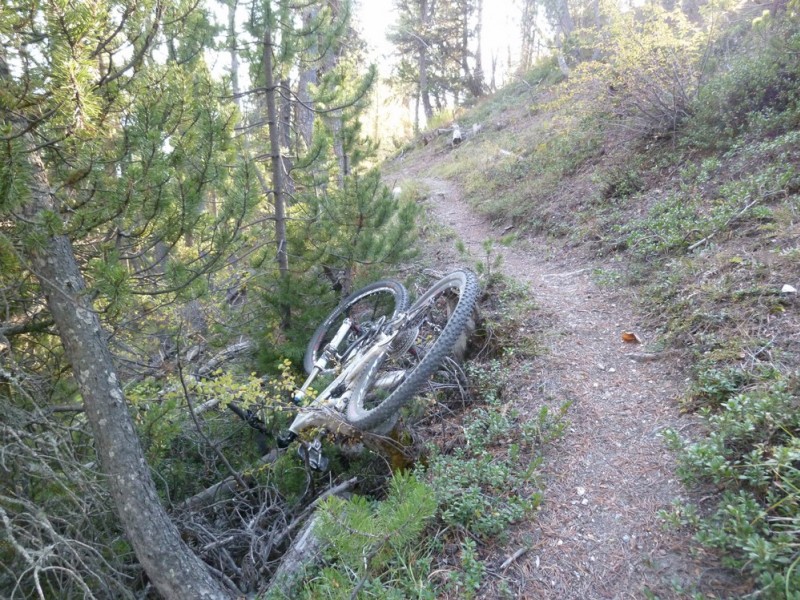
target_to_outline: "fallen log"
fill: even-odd
[[[320,519],[315,512],[312,517],[307,520],[283,557],[279,566],[274,574],[264,596],[269,597],[289,597],[293,585],[305,572],[309,568],[317,562],[324,548],[320,540],[315,534],[314,529]],[[280,541],[300,524],[307,515],[316,509],[325,498],[332,496],[344,496],[357,482],[358,478],[352,478],[332,488],[324,493],[305,509],[286,529],[281,535]]]
[[[197,369],[196,376],[201,378],[210,375],[219,365],[240,355],[251,351],[255,349],[255,342],[246,339],[239,342],[232,344],[216,354],[208,361],[203,365]]]

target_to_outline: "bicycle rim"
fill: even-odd
[[[393,418],[396,414],[428,380],[462,337],[471,319],[478,295],[478,283],[474,274],[465,270],[458,270],[444,276],[417,300],[408,310],[413,319],[395,341],[393,349],[378,357],[367,366],[363,375],[353,386],[347,408],[347,419],[353,425],[364,430],[379,430],[382,424]]]
[[[383,317],[392,318],[408,307],[409,301],[408,293],[404,286],[398,282],[390,280],[382,280],[369,285],[351,294],[340,303],[315,331],[307,347],[304,359],[304,367],[307,373],[311,373],[315,363],[340,327],[344,319],[348,316],[353,322],[350,332],[342,345],[342,352],[372,328],[373,324]],[[333,373],[334,367],[322,370],[322,374]]]

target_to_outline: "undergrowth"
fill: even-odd
[[[617,226],[645,289],[648,307],[661,321],[666,339],[693,352],[696,359],[693,382],[684,404],[699,415],[708,433],[692,440],[670,430],[664,434],[680,460],[679,474],[690,484],[712,484],[719,492],[711,506],[677,506],[667,520],[696,527],[698,542],[720,551],[724,564],[752,577],[758,598],[800,599],[800,356],[800,323],[796,293],[785,291],[786,284],[800,281],[796,252],[799,215],[800,115],[795,80],[800,64],[796,50],[800,37],[794,24],[775,22],[769,42],[741,55],[700,89],[691,117],[680,131],[682,142],[671,157],[677,173],[672,189],[648,202],[646,190],[634,198],[648,206],[639,217]]]

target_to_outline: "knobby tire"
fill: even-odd
[[[445,298],[450,291],[457,291],[458,295],[457,303],[441,332],[416,365],[410,368],[401,382],[386,398],[373,408],[365,408],[365,401],[376,382],[381,367],[389,357],[390,352],[378,357],[365,369],[365,373],[353,386],[347,408],[347,420],[355,427],[368,431],[384,430],[383,425],[394,420],[397,413],[427,381],[451,351],[470,321],[479,293],[478,282],[475,274],[465,270],[458,270],[446,275],[437,282],[408,309],[409,315],[421,310],[423,315],[433,310],[432,306],[438,300]],[[412,327],[421,325],[412,323]]]

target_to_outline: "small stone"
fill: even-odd
[[[622,539],[623,539],[624,542],[629,542],[631,538],[630,537],[629,535],[625,534]]]
[[[797,289],[789,284],[784,284],[781,290],[781,293],[786,294],[795,294],[797,293]]]
[[[588,500],[587,498],[583,498],[581,501],[582,506],[583,505],[587,505],[588,504]]]
[[[605,370],[605,366],[603,364],[599,364],[597,365],[599,370],[603,371]]]
[[[613,373],[616,372],[616,369],[612,367],[613,368],[609,368],[608,371],[609,373]]]
[[[578,496],[582,496],[586,493],[586,489],[583,487],[577,487],[576,490],[576,492]]]

